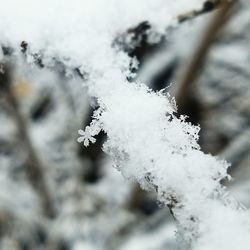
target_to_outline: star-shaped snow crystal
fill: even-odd
[[[78,130],[78,134],[81,136],[76,140],[80,143],[83,142],[84,146],[87,147],[89,146],[89,142],[94,143],[96,142],[96,139],[93,137],[91,132],[92,132],[90,127],[88,126],[85,128],[85,132],[84,130]]]

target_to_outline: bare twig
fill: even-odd
[[[176,100],[178,105],[178,109],[181,114],[184,108],[185,104],[189,91],[190,86],[193,85],[197,78],[207,57],[209,51],[213,43],[222,29],[229,19],[233,12],[233,8],[237,0],[229,1],[226,0],[221,3],[221,7],[217,11],[216,15],[212,17],[211,23],[210,23],[206,32],[205,32],[200,44],[195,52],[193,57],[189,65],[184,74],[179,86],[179,90],[176,96]]]
[[[223,2],[223,0],[208,0],[204,2],[202,8],[198,10],[193,10],[180,15],[177,18],[179,22],[179,23],[192,19],[201,15],[212,11],[221,7]]]

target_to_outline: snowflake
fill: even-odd
[[[96,140],[93,136],[92,134],[92,130],[90,126],[87,126],[85,129],[85,131],[80,129],[79,131],[78,129],[78,134],[81,136],[76,140],[80,143],[83,142],[84,146],[87,147],[89,146],[89,142],[94,143],[96,142]]]

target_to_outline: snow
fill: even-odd
[[[250,241],[249,237],[250,223],[249,218],[250,218],[249,214],[246,214],[245,211],[236,210],[229,208],[216,203],[210,203],[210,207],[206,208],[208,212],[207,216],[200,224],[201,230],[205,236],[198,240],[194,249],[205,250],[218,249],[218,245],[222,249],[238,249],[245,250],[249,249],[249,245]],[[215,225],[211,231],[207,231],[204,225],[208,224]]]
[[[23,40],[28,43],[26,59],[32,65],[36,53],[41,57],[44,64],[49,68],[55,67],[57,61],[66,65],[68,75],[73,75],[73,69],[78,68],[82,74],[87,73],[86,85],[90,95],[96,98],[99,106],[93,117],[92,123],[84,130],[79,130],[79,142],[83,141],[85,146],[95,142],[95,136],[102,130],[106,133],[108,138],[103,147],[104,151],[111,156],[117,169],[128,179],[136,180],[145,189],[157,191],[159,200],[171,207],[172,211],[178,222],[179,232],[179,237],[194,249],[226,249],[236,249],[239,245],[246,247],[250,244],[249,212],[242,211],[237,204],[229,202],[224,197],[225,191],[219,182],[223,179],[228,178],[227,171],[229,164],[201,151],[198,142],[199,127],[186,122],[184,117],[175,117],[176,108],[171,97],[163,92],[153,92],[142,83],[138,82],[130,82],[126,79],[131,75],[129,65],[133,60],[113,45],[115,38],[130,28],[146,20],[152,25],[154,31],[163,34],[166,27],[177,24],[177,14],[201,7],[201,1],[172,1],[154,0],[122,1],[114,0],[58,1],[9,0],[0,11],[0,29],[1,45],[13,47],[16,58],[21,58],[20,45]],[[76,229],[72,228],[68,234],[74,234]],[[74,248],[79,250],[81,243]]]

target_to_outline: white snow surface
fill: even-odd
[[[107,134],[108,138],[103,147],[106,152],[111,155],[116,166],[126,178],[133,179],[139,182],[144,189],[156,189],[161,201],[172,207],[174,215],[178,221],[179,236],[189,248],[203,250],[213,250],[248,249],[250,242],[249,214],[241,209],[239,205],[227,196],[225,190],[220,184],[220,180],[227,177],[227,163],[200,151],[198,140],[199,127],[191,125],[185,121],[185,117],[178,118],[172,113],[176,110],[174,103],[170,97],[162,92],[157,93],[153,92],[141,83],[134,83],[128,82],[130,58],[123,52],[112,46],[114,39],[120,34],[146,20],[150,22],[155,31],[163,33],[165,28],[177,23],[176,15],[201,7],[202,1],[196,0],[188,1],[140,0],[136,1],[100,0],[66,0],[56,1],[12,0],[6,1],[2,0],[0,12],[0,30],[1,44],[15,49],[16,56],[21,56],[20,45],[22,41],[28,42],[27,60],[32,64],[33,60],[32,54],[38,53],[42,55],[43,63],[49,67],[53,66],[55,59],[65,64],[71,74],[71,69],[78,68],[89,75],[86,84],[91,95],[97,98],[100,107],[95,113],[91,125],[87,127],[86,132],[80,131],[81,136],[79,140],[88,146],[88,141],[94,142],[94,136],[102,130]]]

